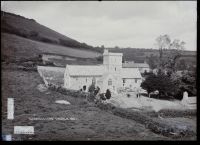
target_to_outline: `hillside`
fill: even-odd
[[[11,61],[29,58],[33,58],[38,57],[39,54],[46,53],[50,53],[66,55],[83,58],[91,58],[96,57],[100,54],[98,53],[93,51],[89,51],[78,49],[74,49],[70,47],[66,47],[58,45],[45,43],[43,42],[36,41],[21,37],[13,34],[3,33],[1,34],[2,38],[1,42],[1,47],[2,59],[6,60],[7,61]]]
[[[36,56],[44,52],[51,53],[60,54],[79,57],[84,58],[90,58],[97,57],[100,53],[91,46],[88,45],[84,43],[81,43],[75,40],[61,34],[36,22],[35,20],[31,19],[25,18],[21,16],[1,11],[1,31],[2,43],[1,48],[2,46],[3,57],[16,58],[26,57],[27,58],[31,56]]]
[[[93,58],[97,57],[102,56],[103,51],[104,47],[96,47],[90,46],[84,43],[81,43],[73,39],[63,35],[59,33],[36,22],[35,20],[22,17],[22,16],[1,11],[1,31],[2,29],[1,36],[1,44],[2,60],[7,61],[11,60],[11,61],[23,59],[37,58],[40,54],[46,53],[62,55],[70,56],[80,58]],[[144,48],[121,48],[115,47],[117,48],[107,48],[112,52],[123,52],[123,60],[126,61],[144,62],[145,59],[148,64],[148,59],[152,56],[156,58],[159,54],[158,50],[149,48],[150,49]],[[196,65],[196,51],[184,51],[181,60],[183,60],[189,65]],[[80,64],[84,64],[86,61],[81,60]],[[102,61],[102,57],[100,62]]]

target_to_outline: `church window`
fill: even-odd
[[[116,72],[116,68],[115,66],[115,70]]]
[[[86,84],[87,82],[87,77],[86,79]]]
[[[108,85],[112,85],[112,80],[110,78],[108,81]]]
[[[135,79],[135,83],[137,83],[137,79]]]
[[[123,79],[123,83],[125,83],[125,79]]]

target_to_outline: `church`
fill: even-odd
[[[140,87],[140,85],[142,81],[142,77],[138,68],[133,68],[123,67],[122,64],[122,58],[123,54],[121,53],[112,53],[105,49],[103,55],[103,64],[99,65],[68,65],[67,63],[64,76],[64,87],[69,89],[80,90],[80,89],[85,90],[82,88],[86,88],[86,91],[88,91],[89,86],[93,83],[100,88],[100,93],[105,93],[108,88],[112,93],[117,93],[119,89],[123,89],[127,88],[132,89]]]

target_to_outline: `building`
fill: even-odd
[[[131,89],[131,88],[140,87],[141,81],[142,83],[142,78],[138,68],[123,68],[122,65],[122,53],[111,53],[107,51],[109,50],[104,50],[103,57],[103,64],[99,65],[66,65],[66,68],[64,76],[64,87],[71,89],[79,90],[80,89],[86,88],[86,92],[88,90],[89,86],[93,83],[100,88],[100,93],[105,93],[108,88],[112,93],[117,93],[119,89],[121,89],[127,87]]]
[[[150,68],[148,64],[146,62],[142,63],[136,63],[133,61],[124,61],[126,62],[122,64],[122,67],[125,68],[138,68],[140,72],[140,73],[144,73],[146,70],[146,72],[150,72]]]

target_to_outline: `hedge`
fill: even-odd
[[[96,106],[103,110],[108,111],[114,114],[123,118],[130,119],[142,124],[144,124],[146,128],[150,129],[152,132],[163,135],[164,136],[175,138],[178,138],[186,136],[193,136],[196,134],[190,127],[181,125],[173,125],[166,122],[165,121],[158,118],[153,118],[149,116],[138,111],[135,111],[122,108],[115,107],[114,105],[110,104],[104,104],[100,103]]]
[[[178,124],[173,125],[166,122],[165,121],[158,118],[154,118],[144,113],[142,113],[138,111],[130,110],[122,108],[115,107],[114,105],[107,103],[109,104],[100,103],[102,102],[98,102],[97,101],[96,106],[102,110],[110,112],[115,115],[124,118],[128,119],[133,120],[144,125],[145,125],[145,127],[149,129],[153,132],[165,136],[174,138],[178,138],[188,136],[193,136],[197,134],[190,128],[191,127],[180,125],[176,125]],[[94,100],[94,95],[91,93],[83,92],[74,90],[70,90],[60,86],[57,86],[53,84],[49,84],[48,88],[54,91],[56,91],[66,95],[69,95],[75,97],[85,98],[89,101],[93,102]],[[164,113],[166,116],[172,113],[173,111],[166,110],[162,110],[158,113]],[[185,114],[192,114],[195,112],[186,111]],[[174,111],[174,113],[175,114],[177,114],[178,111]],[[184,115],[184,113],[181,114]]]

